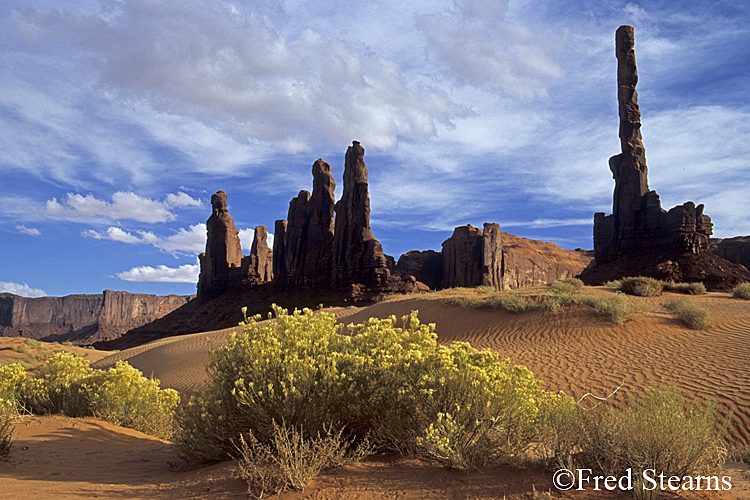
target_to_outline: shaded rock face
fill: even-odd
[[[443,273],[442,288],[482,286],[490,286],[498,290],[503,289],[502,278],[502,238],[498,223],[484,223],[484,231],[469,225],[455,228],[453,235],[442,244],[442,251]]]
[[[241,280],[250,284],[258,284],[268,282],[273,279],[273,251],[268,247],[267,240],[268,235],[266,227],[261,225],[255,228],[253,241],[250,255],[241,258]]]
[[[711,252],[728,261],[745,267],[750,269],[750,236],[740,236],[736,237],[723,239],[711,239]]]
[[[658,194],[648,189],[645,149],[642,142],[640,115],[636,87],[638,79],[634,48],[634,29],[630,26],[621,26],[616,32],[616,53],[618,64],[618,97],[620,122],[619,133],[622,153],[609,159],[609,165],[615,181],[613,205],[613,214],[608,216],[603,213],[595,213],[594,228],[594,246],[596,263],[604,264],[634,253],[651,252],[703,253],[709,250],[712,225],[710,218],[703,213],[704,206],[689,202],[665,212],[662,208]]]
[[[290,203],[287,219],[276,221],[274,240],[274,278],[280,285],[303,287],[329,285],[331,278],[333,257],[335,189],[336,185],[332,175],[330,165],[320,158],[312,166],[313,182],[313,194],[303,190]]]
[[[368,173],[364,158],[364,148],[355,140],[345,154],[344,187],[342,197],[335,205],[335,226],[333,248],[333,278],[337,286],[345,286],[351,283],[360,283],[366,286],[377,286],[386,284],[390,275],[388,264],[381,245],[373,236],[369,225],[370,213],[370,202],[368,188]]]
[[[76,344],[85,345],[101,340],[107,340],[117,338],[129,330],[160,318],[187,303],[192,297],[175,295],[161,296],[105,290],[103,294],[89,295],[73,295],[62,297],[27,298],[5,293],[0,295],[0,336],[20,336],[49,341],[71,341]]]
[[[395,266],[395,273],[403,279],[408,279],[408,277],[412,277],[418,281],[423,283],[431,289],[436,290],[441,288],[443,277],[443,262],[442,254],[433,250],[419,251],[415,250],[402,254]]]
[[[547,284],[562,279],[579,275],[590,263],[592,259],[588,252],[565,250],[554,244],[518,237],[500,231],[498,224],[484,223],[484,231],[469,225],[456,228],[452,236],[443,243],[442,259],[443,269],[442,288],[459,287],[489,286],[497,290],[523,288]]]
[[[198,297],[204,297],[218,296],[226,291],[230,283],[240,279],[242,255],[239,233],[234,226],[234,222],[227,209],[227,194],[223,191],[219,191],[211,197],[212,213],[206,223],[207,227],[207,236],[206,251],[199,256],[201,270],[198,285]]]

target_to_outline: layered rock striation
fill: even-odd
[[[0,336],[19,336],[48,341],[70,341],[77,344],[86,345],[96,341],[114,339],[131,329],[151,322],[175,310],[188,302],[193,297],[176,295],[162,296],[105,290],[102,294],[55,297],[28,298],[6,293],[0,294]]]

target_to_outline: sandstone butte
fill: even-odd
[[[158,319],[184,305],[195,296],[180,296],[176,295],[162,296],[106,290],[101,294],[81,294],[62,297],[50,297],[28,298],[6,293],[0,294],[0,336],[9,337],[22,337],[53,342],[71,342],[82,345],[114,339],[132,329]]]

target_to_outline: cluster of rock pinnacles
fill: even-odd
[[[213,213],[207,222],[208,239],[205,253],[200,256],[201,270],[197,294],[202,297],[214,297],[232,288],[272,283],[279,288],[349,289],[355,297],[361,291],[407,291],[457,287],[488,286],[497,290],[548,283],[565,277],[579,275],[591,284],[609,273],[616,279],[617,263],[646,254],[677,268],[667,257],[680,254],[707,255],[711,247],[712,224],[703,207],[689,202],[665,212],[656,191],[649,191],[636,84],[638,80],[634,48],[634,27],[622,25],[616,33],[617,80],[620,124],[619,131],[622,152],[608,160],[615,182],[613,214],[596,213],[594,219],[594,259],[577,257],[572,264],[560,265],[560,258],[538,251],[519,256],[505,248],[498,223],[485,223],[483,230],[468,225],[456,228],[452,236],[442,244],[442,251],[413,251],[402,255],[398,262],[383,253],[382,245],[374,238],[369,226],[370,206],[364,148],[356,140],[346,151],[342,198],[337,203],[334,196],[335,183],[329,164],[319,158],[312,166],[313,192],[302,191],[290,203],[287,219],[275,222],[273,251],[266,244],[267,232],[265,226],[257,226],[250,256],[242,257],[238,233],[228,212],[226,192],[218,191],[212,198]],[[525,274],[529,279],[508,279],[514,275]],[[653,274],[654,269],[642,269],[644,275]]]
[[[322,289],[348,291],[352,294],[416,291],[461,286],[469,287],[483,285],[499,290],[513,285],[503,283],[503,243],[499,225],[486,223],[483,230],[468,225],[456,228],[453,235],[443,243],[443,251],[414,251],[404,254],[398,261],[384,254],[382,246],[373,235],[369,225],[370,213],[367,166],[364,161],[364,148],[356,140],[346,151],[342,197],[336,202],[334,195],[336,184],[329,164],[319,158],[312,166],[313,184],[312,194],[303,190],[290,203],[287,219],[275,221],[273,250],[267,246],[267,229],[263,226],[256,227],[250,255],[242,256],[239,235],[227,210],[227,194],[221,190],[212,196],[212,214],[208,220],[206,252],[200,255],[201,271],[198,286],[199,297],[217,297],[228,290],[270,283],[280,289]],[[537,273],[531,284],[539,284],[579,273],[587,263],[584,259],[569,269],[557,267]]]

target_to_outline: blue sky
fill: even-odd
[[[438,249],[455,226],[497,221],[504,231],[573,248],[592,248],[593,212],[610,212],[614,184],[606,160],[619,152],[614,32],[620,24],[635,25],[640,99],[651,189],[657,190],[666,209],[689,200],[705,204],[718,238],[750,234],[750,4],[736,1],[452,1],[448,0],[351,2],[158,0],[4,0],[0,12],[0,290],[28,296],[98,293],[105,289],[157,294],[194,292],[212,193],[223,188],[247,254],[255,226],[285,218],[290,199],[302,189],[311,190],[311,164],[320,157],[331,163],[340,196],[345,149],[354,140],[362,141],[369,170],[373,232],[391,256],[415,249]]]

